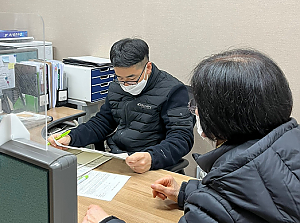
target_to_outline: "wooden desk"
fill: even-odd
[[[55,107],[57,108],[53,108],[47,111],[47,115],[53,117],[53,121],[63,118],[68,117],[66,116],[71,116],[84,112],[84,111],[71,108],[67,107]],[[45,144],[46,142],[44,138],[42,137],[41,132],[43,128],[46,125],[39,125],[39,126],[29,129],[30,135],[30,139],[41,144]]]
[[[87,209],[90,204],[96,204],[103,208],[109,215],[113,215],[129,223],[161,223],[171,223],[178,222],[181,216],[183,216],[183,211],[178,209],[178,205],[169,199],[164,201],[158,198],[152,198],[152,190],[150,186],[156,180],[167,175],[172,175],[179,184],[183,181],[188,181],[191,177],[163,170],[149,171],[145,173],[141,174],[134,173],[126,164],[125,161],[117,159],[113,159],[98,167],[96,170],[113,173],[131,176],[131,177],[124,186],[114,198],[112,201],[106,201],[78,196],[78,222],[81,223],[85,215]]]

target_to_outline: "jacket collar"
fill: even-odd
[[[266,141],[270,140],[270,136],[273,142],[275,136],[280,136],[284,134],[284,133],[292,128],[296,127],[298,125],[296,120],[292,118],[291,119],[291,120],[278,127],[272,131],[266,136],[261,139],[257,139],[251,140],[239,145],[228,145],[228,143],[224,143],[222,146],[207,153],[202,155],[196,153],[192,154],[192,155],[196,162],[201,168],[203,170],[208,173],[212,170],[216,169],[217,167],[221,166],[221,164],[230,159],[236,156],[254,145],[258,142],[263,143],[268,146],[270,143],[265,144]]]
[[[152,66],[151,75],[150,75],[146,85],[142,92],[146,92],[151,89],[155,87],[157,80],[159,76],[160,71],[154,63],[152,61]]]
[[[208,173],[211,169],[216,160],[228,151],[234,147],[235,146],[230,145],[226,145],[226,143],[223,144],[223,145],[216,149],[214,149],[211,151],[203,155],[195,153],[193,154],[192,155],[196,162],[201,168],[203,170]]]

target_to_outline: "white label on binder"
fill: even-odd
[[[40,95],[40,106],[44,106],[49,103],[48,100],[48,94],[44,95]]]
[[[63,91],[59,91],[59,96],[58,100],[60,101],[64,101],[67,100],[67,90]]]

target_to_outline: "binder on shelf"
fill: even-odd
[[[45,81],[43,77],[44,68],[42,64],[37,62],[29,61],[24,62],[15,64],[16,87],[22,95],[24,101],[25,107],[27,111],[37,112],[41,112],[45,110],[45,104],[48,110],[49,108],[48,104],[49,98],[48,100],[47,86],[45,90]]]
[[[58,98],[58,92],[60,92],[62,90],[66,90],[67,88],[67,83],[66,78],[64,72],[64,65],[61,61],[55,60],[47,60],[48,63],[49,61],[52,65],[52,69],[51,82],[48,82],[52,84],[51,89],[51,107],[56,107],[57,105],[55,104],[59,101]]]

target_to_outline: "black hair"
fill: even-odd
[[[197,105],[201,125],[206,136],[211,139],[222,139],[232,143],[261,138],[280,125],[288,121],[290,117],[293,105],[292,94],[287,81],[283,73],[276,63],[265,55],[255,50],[240,49],[236,49],[214,55],[204,60],[197,65],[194,70],[191,82],[192,89]]]
[[[125,38],[114,43],[110,51],[110,58],[111,62],[114,67],[129,67],[137,64],[145,59],[149,60],[149,48],[146,42],[143,40],[135,38]]]

